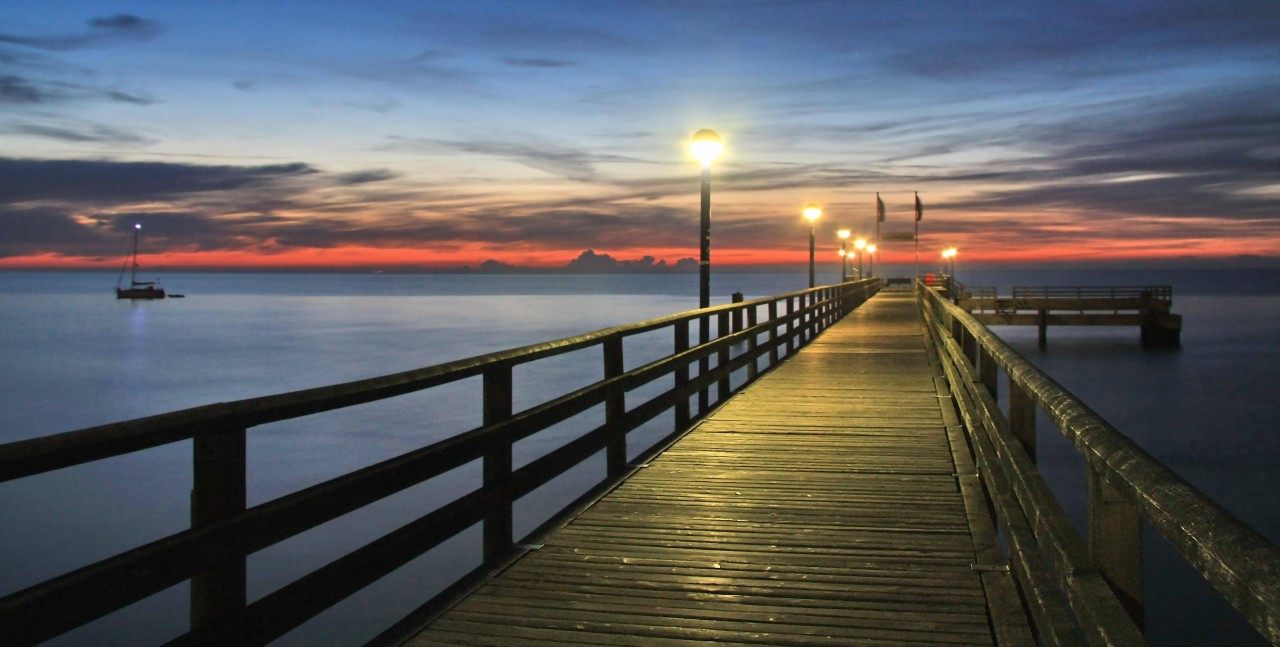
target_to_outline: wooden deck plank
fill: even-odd
[[[973,533],[974,510],[966,509],[955,457],[923,330],[908,293],[879,294],[723,406],[649,464],[520,559],[435,619],[410,645],[542,645],[546,644],[687,645],[695,643],[804,645],[993,644],[987,597],[974,546],[985,548],[991,537]]]

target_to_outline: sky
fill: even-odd
[[[626,261],[648,255],[670,263],[698,255],[699,166],[687,149],[692,132],[710,127],[726,144],[712,168],[712,263],[718,266],[802,263],[808,259],[807,202],[823,205],[816,232],[819,258],[838,259],[837,228],[873,239],[877,192],[888,207],[881,238],[913,232],[915,192],[925,205],[919,240],[922,259],[954,245],[964,262],[1280,264],[1280,3],[1275,0],[1050,0],[772,1],[766,0],[416,1],[134,1],[12,0],[0,4],[0,268],[118,267],[140,223],[145,266],[197,268],[448,268],[494,260],[513,265],[560,266],[588,249]],[[914,243],[883,240],[881,262],[911,262]]]

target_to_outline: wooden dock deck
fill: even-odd
[[[500,573],[438,616],[410,645],[684,645],[693,643],[806,645],[994,644],[993,633],[1029,637],[1020,606],[987,602],[992,580],[1009,577],[1005,565],[982,563],[996,542],[984,504],[964,483],[974,474],[942,376],[910,291],[882,293],[822,334],[797,355],[730,400],[672,446]]]

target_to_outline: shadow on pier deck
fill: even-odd
[[[967,448],[954,446],[946,427],[956,416],[911,292],[884,292],[833,326],[788,361],[727,402],[668,449],[514,563],[443,614],[409,644],[513,645],[530,644],[664,645],[692,640],[731,644],[993,644],[991,625],[1018,628],[1031,639],[1016,598],[987,603],[981,573],[995,571],[1010,577],[1004,564],[981,563],[974,545],[990,544],[995,533],[982,505],[967,505],[956,474],[974,472]]]

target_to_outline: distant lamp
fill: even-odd
[[[142,229],[141,228],[141,224],[140,223],[136,223],[135,225],[135,229],[138,230]]]
[[[808,284],[810,288],[815,287],[815,223],[822,213],[821,209],[817,204],[809,203],[804,207],[803,212],[804,217],[808,219],[810,223],[810,229],[809,280]]]
[[[948,275],[954,277],[955,269],[955,257],[957,254],[957,249],[954,247],[943,250],[942,255],[948,265],[947,272],[948,270]]]

